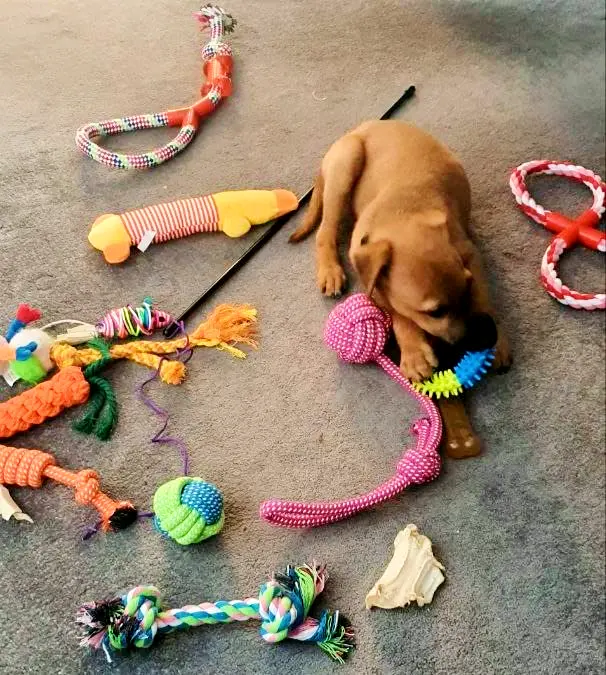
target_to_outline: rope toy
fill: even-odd
[[[130,169],[148,169],[159,165],[173,158],[192,141],[198,129],[201,119],[211,114],[223,99],[232,93],[232,51],[229,45],[223,41],[224,35],[233,31],[237,21],[221,9],[207,4],[195,15],[199,22],[202,30],[209,28],[210,40],[202,49],[203,73],[206,80],[200,91],[202,97],[191,106],[158,113],[139,115],[91,123],[80,128],[76,134],[76,145],[81,152],[94,160],[111,168]],[[99,146],[93,139],[134,131],[160,127],[181,127],[176,137],[167,143],[148,152],[133,154],[127,154],[110,151]]]
[[[198,478],[184,477],[172,479],[158,488],[153,498],[154,526],[162,534],[182,545],[196,544],[220,532],[224,524],[223,496],[215,485]]]
[[[96,650],[103,649],[109,662],[111,652],[133,648],[149,648],[157,636],[192,627],[255,619],[261,621],[260,634],[266,643],[277,643],[287,638],[316,644],[334,660],[342,663],[354,646],[353,630],[341,624],[339,612],[324,610],[319,619],[310,618],[308,614],[315,599],[323,590],[328,576],[324,567],[303,565],[295,567],[289,566],[284,573],[275,574],[274,578],[261,586],[258,596],[242,600],[207,602],[175,609],[162,609],[162,600],[159,590],[153,586],[137,586],[125,595],[108,601],[87,603],[80,608],[75,621],[84,628],[85,634],[80,645]]]
[[[115,394],[109,382],[98,374],[111,360],[105,344],[98,341],[93,343],[102,356],[92,363],[84,370],[76,366],[69,366],[59,371],[49,379],[0,404],[0,438],[8,438],[31,428],[59,415],[65,410],[89,401],[87,408],[80,420],[74,423],[74,429],[87,434],[94,433],[100,440],[108,440],[117,422],[117,403]]]
[[[579,243],[590,249],[606,252],[606,234],[596,228],[605,210],[606,184],[600,177],[589,170],[568,162],[556,162],[548,160],[524,162],[511,173],[509,184],[520,209],[533,220],[556,234],[544,254],[541,265],[541,281],[548,294],[559,302],[575,309],[593,310],[606,308],[606,293],[587,294],[571,289],[562,282],[557,273],[557,265],[562,253]],[[545,174],[563,176],[587,186],[593,193],[593,205],[574,220],[557,212],[547,211],[530,196],[525,181],[527,174]]]
[[[105,531],[124,529],[137,520],[137,511],[131,503],[125,501],[117,502],[101,491],[99,475],[92,469],[84,469],[75,473],[57,466],[55,457],[51,454],[38,450],[17,448],[0,445],[0,484],[34,488],[42,487],[43,479],[49,479],[73,489],[75,501],[79,504],[94,507],[98,512],[101,519],[100,527]]]
[[[95,325],[77,320],[62,320],[53,322],[44,326],[43,330],[63,324],[76,324],[64,333],[57,335],[54,341],[75,345],[82,344],[96,338],[101,338],[108,341],[133,337],[148,336],[173,324],[177,320],[170,314],[162,310],[154,309],[151,298],[145,297],[141,307],[134,307],[130,304],[120,308],[112,309],[97,321]]]
[[[161,358],[187,348],[206,347],[214,348],[227,352],[233,356],[242,359],[246,358],[246,353],[233,345],[238,344],[245,344],[254,348],[258,345],[255,339],[257,315],[257,310],[248,305],[237,305],[223,304],[216,307],[198,327],[189,335],[166,341],[142,340],[113,345],[109,349],[109,354],[112,359],[127,359],[155,370],[159,370],[160,379],[166,383],[175,385],[182,382],[186,373],[184,363]],[[95,347],[89,347],[79,349],[67,344],[55,343],[51,349],[51,359],[60,369],[75,365],[84,366],[99,359],[100,353]]]
[[[494,348],[480,351],[466,352],[454,368],[436,372],[429,378],[421,382],[411,384],[419,392],[427,396],[438,398],[442,396],[446,398],[460,395],[464,389],[469,389],[479,382],[488,371],[494,359]]]
[[[419,402],[425,414],[413,423],[411,430],[416,437],[416,447],[405,451],[397,466],[396,475],[368,493],[350,499],[314,503],[286,501],[275,499],[262,502],[259,515],[270,524],[295,528],[315,527],[339,521],[391,499],[412,484],[420,484],[433,480],[439,475],[441,464],[438,448],[442,433],[442,423],[440,415],[433,401],[419,393],[401,373],[396,365],[382,353],[392,324],[390,318],[364,294],[354,294],[336,306],[331,312],[326,323],[324,335],[325,342],[344,362],[361,364],[374,362],[414,398]]]
[[[188,198],[128,211],[118,215],[106,213],[95,220],[88,235],[89,243],[101,252],[108,263],[122,263],[129,257],[131,248],[135,246],[143,253],[153,241],[157,243],[188,236],[202,232],[222,232],[232,238],[244,236],[253,226],[266,223],[298,208],[298,199],[292,192],[282,189],[270,190],[247,190],[222,192],[204,196]]]

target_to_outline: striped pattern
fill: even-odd
[[[419,402],[425,415],[413,424],[412,431],[416,438],[415,447],[406,451],[398,464],[395,476],[368,493],[346,500],[307,503],[274,499],[263,502],[260,508],[260,516],[270,524],[294,528],[306,528],[319,526],[342,520],[391,499],[412,484],[420,484],[433,480],[439,475],[441,464],[438,448],[442,434],[442,421],[436,406],[430,399],[416,391],[409,381],[401,374],[399,368],[382,352],[391,326],[389,317],[364,294],[354,294],[333,309],[326,324],[324,336],[326,344],[343,360],[350,363],[365,363],[374,361],[396,382]]]
[[[550,212],[536,202],[531,196],[526,186],[525,180],[528,175],[537,173],[542,174],[563,176],[586,186],[592,191],[593,201],[590,209],[595,215],[596,222],[602,217],[606,209],[605,205],[606,185],[600,176],[587,169],[568,162],[556,162],[548,160],[539,160],[525,163],[516,168],[510,176],[510,187],[521,210],[536,222],[546,227]],[[564,251],[579,240],[579,232],[596,230],[582,225],[576,233],[570,231],[568,241],[560,236],[554,237],[543,257],[541,267],[541,281],[548,294],[559,302],[575,309],[592,310],[606,310],[606,293],[584,293],[571,289],[562,282],[557,273],[557,264]],[[584,241],[585,245],[601,252],[606,252],[606,235],[596,238],[595,245]]]
[[[133,244],[138,244],[147,231],[155,232],[154,242],[160,242],[183,237],[202,232],[211,232],[218,231],[219,217],[218,211],[212,195],[200,197],[194,197],[146,207],[123,213],[121,217]]]

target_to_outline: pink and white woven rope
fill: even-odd
[[[309,528],[336,522],[373,507],[394,497],[410,485],[428,482],[439,476],[441,465],[438,449],[442,434],[442,421],[438,410],[431,399],[417,392],[390,359],[384,355],[383,351],[391,326],[390,318],[364,294],[354,294],[333,309],[327,320],[324,336],[326,344],[335,351],[342,360],[351,363],[366,363],[374,361],[396,382],[420,403],[425,415],[413,423],[411,430],[416,438],[415,447],[404,452],[397,465],[396,474],[370,492],[349,499],[321,502],[300,502],[271,499],[262,503],[260,509],[261,518],[273,525],[295,528]]]
[[[545,209],[532,198],[525,184],[526,176],[535,173],[564,176],[576,182],[584,184],[592,191],[593,202],[590,208],[575,221],[570,221],[570,227],[564,230],[552,240],[543,257],[541,267],[541,282],[549,294],[561,303],[576,309],[593,310],[606,308],[606,293],[584,293],[571,289],[562,282],[557,273],[557,264],[564,251],[572,247],[577,241],[602,253],[606,252],[606,235],[595,229],[605,211],[606,185],[600,176],[587,169],[568,162],[556,162],[548,160],[538,160],[524,163],[515,169],[510,176],[510,187],[521,210],[538,223],[554,231],[553,220],[562,216]]]
[[[211,194],[200,197],[194,197],[150,206],[125,212],[121,217],[133,244],[138,245],[148,232],[155,232],[154,241],[159,242],[185,237],[200,232],[214,232],[218,230],[219,217],[216,205]]]

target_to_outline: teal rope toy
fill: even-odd
[[[495,357],[495,349],[466,352],[454,368],[437,372],[424,381],[411,384],[415,389],[426,396],[438,398],[442,396],[446,398],[458,396],[465,390],[470,388],[479,382],[488,371]]]
[[[338,612],[324,610],[318,619],[310,618],[308,614],[316,598],[323,590],[328,576],[325,568],[314,564],[286,568],[285,572],[275,574],[274,578],[261,586],[258,596],[242,600],[207,602],[175,609],[162,609],[162,600],[159,590],[153,586],[137,586],[125,595],[111,600],[84,604],[77,613],[75,622],[85,629],[80,645],[95,650],[102,649],[111,663],[111,653],[132,648],[149,648],[157,636],[197,626],[256,619],[261,621],[260,634],[265,643],[276,643],[288,639],[314,643],[332,659],[342,663],[354,646],[354,635],[352,629],[344,624]]]
[[[182,545],[196,544],[220,532],[224,524],[223,496],[215,485],[200,478],[178,477],[160,486],[153,497],[154,526],[163,535],[172,539]]]

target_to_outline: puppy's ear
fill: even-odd
[[[380,240],[375,242],[363,245],[356,251],[352,257],[352,261],[363,283],[366,293],[370,296],[378,282],[380,275],[388,269],[391,263],[392,255],[392,247],[390,242],[386,240]]]

